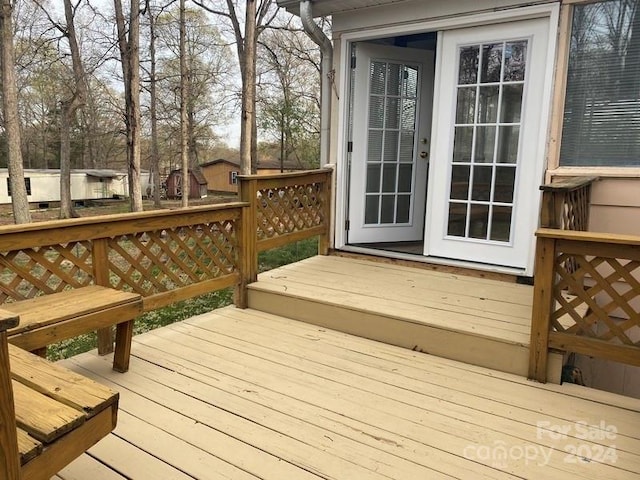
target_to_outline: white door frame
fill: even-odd
[[[348,195],[348,174],[347,153],[350,76],[350,60],[351,44],[354,42],[399,35],[405,35],[466,27],[486,25],[535,18],[549,18],[548,61],[552,65],[555,60],[560,7],[558,2],[477,14],[472,14],[437,20],[429,20],[395,26],[382,27],[353,32],[345,32],[340,35],[339,48],[341,62],[339,66],[339,96],[337,112],[338,117],[337,122],[336,141],[332,150],[332,159],[336,164],[336,192],[334,224],[335,232],[334,247],[340,249],[351,249],[346,243],[346,234],[345,225],[347,217]],[[544,99],[542,109],[542,121],[539,136],[540,145],[547,145],[553,76],[553,68],[548,67],[545,76]],[[539,155],[538,171],[542,177],[546,163],[546,155]],[[532,250],[525,274],[532,274],[534,253]],[[532,213],[537,219],[540,199],[537,198]],[[450,262],[457,265],[464,265],[466,262]],[[512,273],[512,269],[501,269]]]

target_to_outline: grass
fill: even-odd
[[[204,295],[176,303],[160,309],[145,313],[136,320],[133,334],[139,334],[226,306],[231,304],[233,300],[232,288],[219,291],[211,292]],[[259,253],[258,266],[260,272],[269,270],[313,256],[317,253],[318,243],[317,238],[312,238],[293,243],[286,246]],[[87,351],[96,348],[97,344],[96,333],[91,333],[49,345],[46,357],[51,360],[57,360],[70,357]]]

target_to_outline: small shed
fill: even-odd
[[[189,193],[188,198],[193,199],[199,199],[207,196],[207,181],[200,170],[194,169],[189,169]],[[167,198],[182,198],[183,190],[183,177],[181,169],[175,169],[170,172],[166,181],[167,193]]]
[[[207,187],[208,191],[218,193],[238,193],[237,177],[240,171],[240,166],[238,162],[228,160],[220,158],[200,164],[201,171],[207,183]]]

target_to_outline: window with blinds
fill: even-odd
[[[627,167],[640,166],[640,0],[612,0],[575,6],[573,12],[563,129],[560,157],[560,166],[598,166]]]

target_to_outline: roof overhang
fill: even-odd
[[[314,17],[328,16],[339,13],[347,12],[360,9],[386,5],[403,2],[407,0],[312,0]],[[298,15],[299,11],[300,0],[277,0],[278,5],[284,8],[291,13]]]

